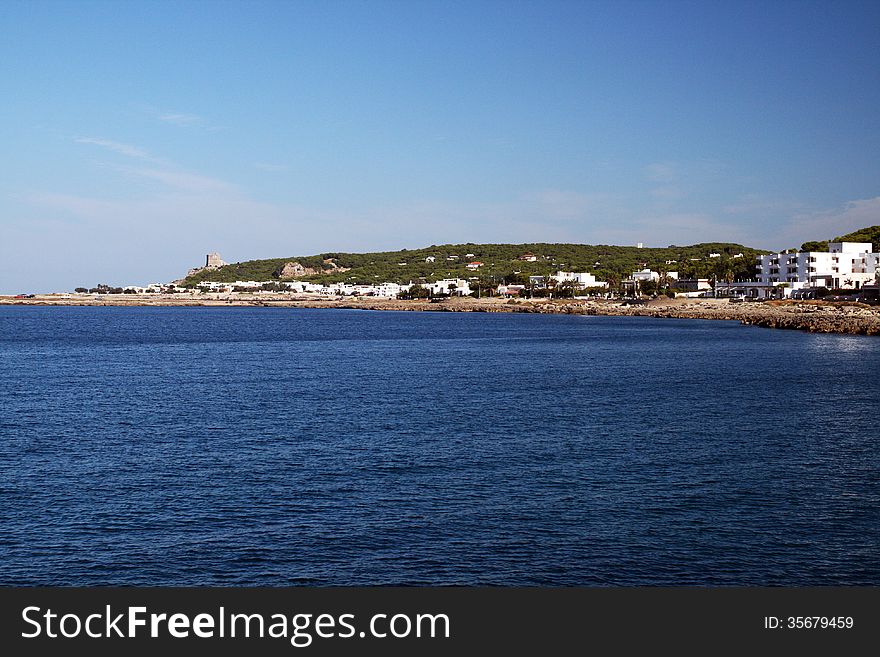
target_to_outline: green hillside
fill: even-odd
[[[836,237],[832,240],[805,242],[801,247],[801,251],[827,251],[829,242],[840,242],[844,241],[855,242],[871,242],[873,246],[872,252],[876,252],[880,251],[880,224],[874,226],[866,227],[845,235]]]
[[[766,252],[731,243],[705,243],[688,246],[671,246],[664,248],[643,248],[603,245],[530,243],[524,244],[466,244],[433,245],[422,249],[369,253],[333,253],[249,261],[227,265],[216,270],[199,272],[185,279],[184,286],[193,286],[202,281],[232,282],[238,280],[270,281],[278,279],[281,268],[288,262],[295,262],[322,273],[299,278],[321,283],[346,282],[357,284],[385,282],[433,281],[448,278],[478,278],[490,281],[515,281],[531,275],[548,275],[558,270],[591,272],[601,280],[618,281],[645,266],[658,271],[678,271],[681,276],[753,278],[754,272],[754,256]],[[471,260],[485,263],[476,271],[469,271],[466,266]],[[518,260],[527,252],[538,257],[532,262]],[[709,258],[709,253],[720,253],[720,257]],[[428,257],[433,257],[435,262],[425,262]],[[743,258],[732,257],[742,252]]]

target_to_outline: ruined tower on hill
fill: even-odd
[[[219,253],[215,252],[207,254],[206,258],[206,262],[205,269],[215,269],[229,264],[222,260]]]
[[[208,271],[215,270],[228,264],[228,263],[222,260],[219,253],[213,252],[206,255],[206,264],[202,267],[193,268],[188,271],[185,278],[186,278],[203,271]],[[175,283],[180,283],[185,279],[180,279],[179,281],[175,281]]]

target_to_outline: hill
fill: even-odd
[[[296,279],[325,283],[346,282],[357,284],[384,282],[434,281],[449,278],[478,278],[495,282],[520,280],[531,275],[547,275],[560,270],[592,273],[602,280],[617,281],[646,266],[658,271],[678,271],[681,276],[710,277],[714,275],[726,277],[731,273],[736,277],[751,278],[754,274],[754,256],[767,252],[731,243],[704,243],[687,246],[670,246],[663,248],[641,248],[625,246],[539,243],[513,244],[465,244],[432,245],[421,249],[366,253],[333,253],[247,261],[224,266],[214,270],[204,270],[186,278],[182,284],[191,287],[203,281],[233,282],[237,280],[278,281],[286,263],[297,263],[307,270]],[[475,271],[467,269],[468,262],[484,263]],[[519,259],[527,254],[533,254],[534,261]]]
[[[827,251],[829,242],[840,242],[844,241],[855,242],[871,242],[873,246],[872,252],[880,252],[880,225],[874,226],[866,227],[845,235],[839,236],[831,240],[805,242],[801,247],[801,251]]]

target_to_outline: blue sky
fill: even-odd
[[[0,7],[0,293],[70,289],[78,285],[144,283],[174,279],[215,250],[231,261],[335,251],[386,250],[452,242],[561,241],[659,246],[728,240],[765,248],[784,248],[880,222],[880,3],[872,2],[256,2],[1,2]]]

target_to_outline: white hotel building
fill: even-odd
[[[811,252],[781,253],[759,256],[756,266],[756,287],[763,288],[766,293],[772,289],[781,290],[784,296],[790,296],[792,292],[804,288],[859,289],[866,284],[874,283],[880,270],[880,253],[872,253],[872,243],[840,242],[829,244],[829,252]],[[733,286],[743,286],[742,282]]]

